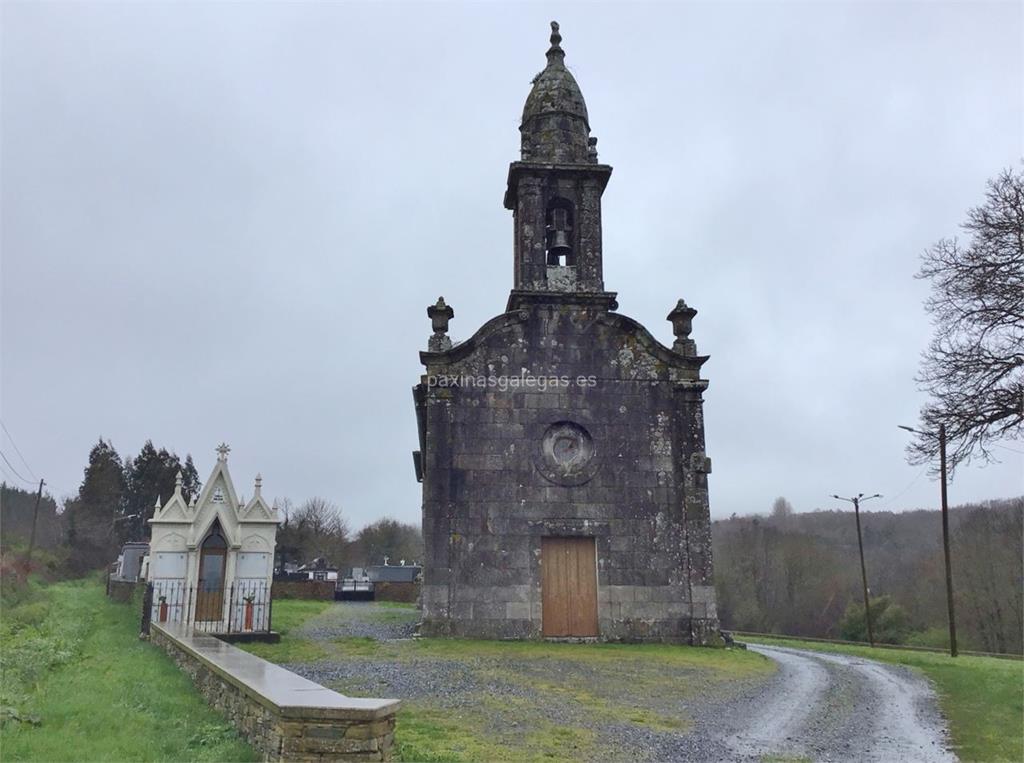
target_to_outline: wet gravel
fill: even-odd
[[[593,731],[600,760],[673,761],[760,761],[774,755],[823,761],[953,761],[931,687],[922,677],[908,670],[871,661],[774,647],[753,647],[780,665],[777,674],[735,680],[713,679],[710,672],[639,659],[593,663],[543,657],[531,658],[472,655],[423,658],[410,649],[385,660],[371,654],[286,667],[306,677],[350,695],[404,698],[414,705],[477,715],[493,739],[518,741],[521,733],[543,724]],[[301,636],[320,641],[354,637],[388,641],[412,637],[419,612],[367,603],[343,603],[302,627]],[[586,704],[573,699],[580,690],[591,698]]]
[[[407,639],[414,636],[419,619],[419,611],[412,607],[395,607],[373,602],[343,602],[331,607],[327,612],[303,625],[297,633],[300,637],[317,641],[326,641],[341,638],[369,638],[380,641]]]

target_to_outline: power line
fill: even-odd
[[[10,471],[19,479],[26,483],[26,484],[35,485],[35,482],[27,479],[20,475],[20,474],[13,466],[5,454],[0,450],[0,456],[7,465]]]
[[[1024,451],[1018,450],[996,443],[991,443],[996,447],[998,447],[1011,452],[1024,455]]]
[[[915,485],[928,469],[928,467],[924,467],[904,489],[889,499],[890,505],[896,500],[900,498],[910,490]]]
[[[39,479],[31,468],[18,447],[13,437],[1,419],[0,422],[0,426],[7,435],[12,445],[20,459],[26,468],[26,469],[35,480]]]

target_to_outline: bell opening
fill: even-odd
[[[546,215],[545,236],[547,262],[548,266],[575,265],[575,255],[573,247],[574,218],[572,203],[566,200],[558,198],[553,200],[549,203]]]

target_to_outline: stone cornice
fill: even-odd
[[[506,209],[514,210],[517,196],[517,182],[520,176],[526,174],[538,175],[547,174],[560,174],[591,175],[599,180],[602,193],[612,173],[612,166],[605,164],[585,164],[575,163],[569,164],[526,162],[519,161],[510,163],[507,181],[507,187],[504,199],[504,205]]]

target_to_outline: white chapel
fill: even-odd
[[[174,495],[160,507],[159,499],[151,520],[151,535],[147,579],[153,586],[152,620],[190,622],[206,630],[229,632],[251,630],[269,630],[269,608],[278,515],[261,495],[261,475],[256,476],[253,497],[245,503],[240,502],[228,469],[227,458],[230,448],[223,444],[217,448],[217,463],[199,494],[187,503],[182,492],[182,474],[178,474]]]

